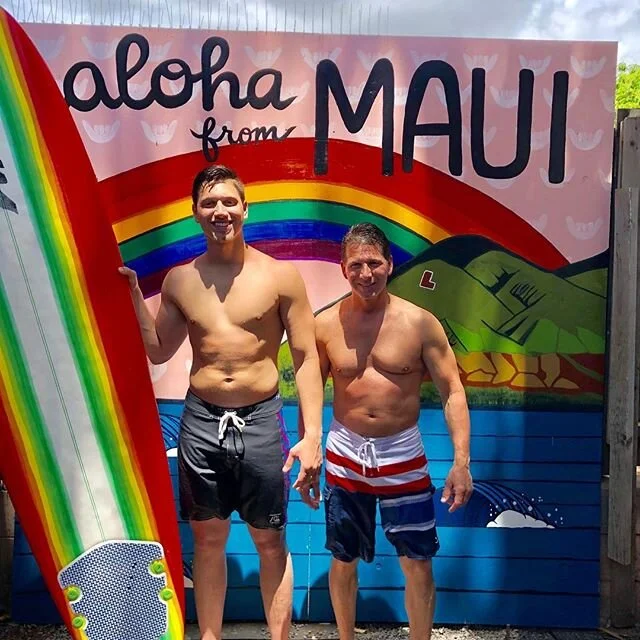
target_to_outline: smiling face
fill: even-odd
[[[247,214],[247,203],[243,199],[234,182],[229,180],[212,183],[205,183],[200,190],[197,202],[192,207],[193,214],[195,219],[201,227],[207,239],[217,243],[225,243],[242,236],[242,227]]]
[[[358,296],[365,301],[373,300],[386,290],[387,281],[393,270],[392,259],[385,259],[380,248],[375,245],[351,242],[345,246],[345,254],[341,266],[343,274],[348,281],[354,294]]]

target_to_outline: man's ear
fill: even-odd
[[[196,212],[196,204],[194,203],[192,203],[192,214],[195,218]]]
[[[343,276],[347,279],[346,269],[344,264],[341,260],[340,265]]]
[[[393,270],[393,259],[390,255],[389,262],[389,271],[388,275],[390,276],[392,274]]]
[[[248,218],[249,208],[248,203],[245,203],[244,215],[244,219],[246,219]]]

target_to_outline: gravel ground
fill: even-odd
[[[602,629],[593,631],[553,630],[531,630],[500,627],[458,627],[435,627],[433,633],[433,640],[640,640],[640,628],[617,630]],[[0,640],[69,640],[69,636],[64,627],[56,626],[17,625],[0,619]],[[364,625],[357,629],[357,638],[364,640],[409,640],[408,630],[407,626],[389,625]],[[338,637],[334,624],[293,624],[290,640],[336,640]],[[268,638],[267,630],[263,625],[252,623],[230,623],[225,626],[223,638],[230,640],[262,640]],[[197,628],[191,624],[187,629],[185,640],[198,640]]]

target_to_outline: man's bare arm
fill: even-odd
[[[318,509],[320,497],[320,470],[322,463],[322,453],[321,449],[323,388],[315,337],[314,317],[308,301],[304,284],[300,275],[293,266],[284,262],[281,266],[282,273],[278,274],[281,285],[280,296],[280,314],[287,334],[294,367],[299,399],[299,406],[302,418],[299,425],[300,441],[290,450],[288,458],[283,468],[285,472],[290,470],[296,458],[300,461],[300,472],[292,487],[299,491],[303,501],[314,509]]]
[[[166,362],[175,354],[187,335],[187,325],[183,314],[173,300],[171,289],[172,271],[167,276],[162,285],[160,306],[155,319],[147,306],[137,281],[137,277],[134,271],[123,266],[120,271],[128,280],[146,352],[149,359],[153,364],[160,364]]]
[[[440,321],[430,314],[425,314],[423,342],[423,360],[430,373],[431,377],[439,392],[443,405],[445,418],[454,448],[454,461],[443,492],[443,501],[450,502],[453,498],[452,511],[466,503],[471,495],[472,487],[469,470],[470,462],[470,417],[464,388],[460,379],[456,360]]]
[[[321,438],[323,393],[322,382],[315,336],[315,323],[302,278],[293,265],[285,263],[280,265],[284,273],[280,274],[281,292],[280,314],[286,331],[293,362],[301,412],[304,419],[304,437],[310,437],[319,442]]]

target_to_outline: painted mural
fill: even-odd
[[[374,221],[389,235],[395,264],[391,291],[434,313],[442,322],[454,350],[472,411],[472,469],[476,490],[467,508],[454,514],[437,512],[442,548],[434,567],[439,591],[435,622],[589,627],[598,625],[601,439],[605,350],[610,193],[616,48],[613,43],[553,42],[218,32],[29,24],[27,28],[56,77],[87,148],[124,262],[138,272],[142,288],[152,308],[167,270],[201,253],[205,245],[189,212],[192,176],[208,162],[219,161],[234,167],[246,183],[249,214],[244,234],[249,243],[274,257],[294,261],[303,275],[315,312],[335,302],[349,291],[339,267],[339,243],[348,226],[358,221]],[[298,619],[331,620],[322,516],[305,508],[293,494],[288,535],[295,569],[294,615]],[[360,620],[403,620],[402,576],[392,550],[380,535],[376,562],[361,569]],[[176,488],[175,448],[192,355],[186,343],[168,364],[148,367],[159,405],[164,441]],[[256,563],[244,527],[236,521],[229,545],[228,618],[262,618]],[[28,551],[18,532],[14,582],[14,618],[42,622],[55,617]],[[420,423],[434,483],[441,488],[451,460],[451,448],[435,387],[425,378]],[[291,438],[296,434],[296,396],[291,358],[285,341],[280,353],[281,387]],[[190,588],[192,545],[188,523],[180,522],[186,586]],[[330,422],[331,381],[326,388],[325,427]],[[194,619],[192,593],[186,617]]]

